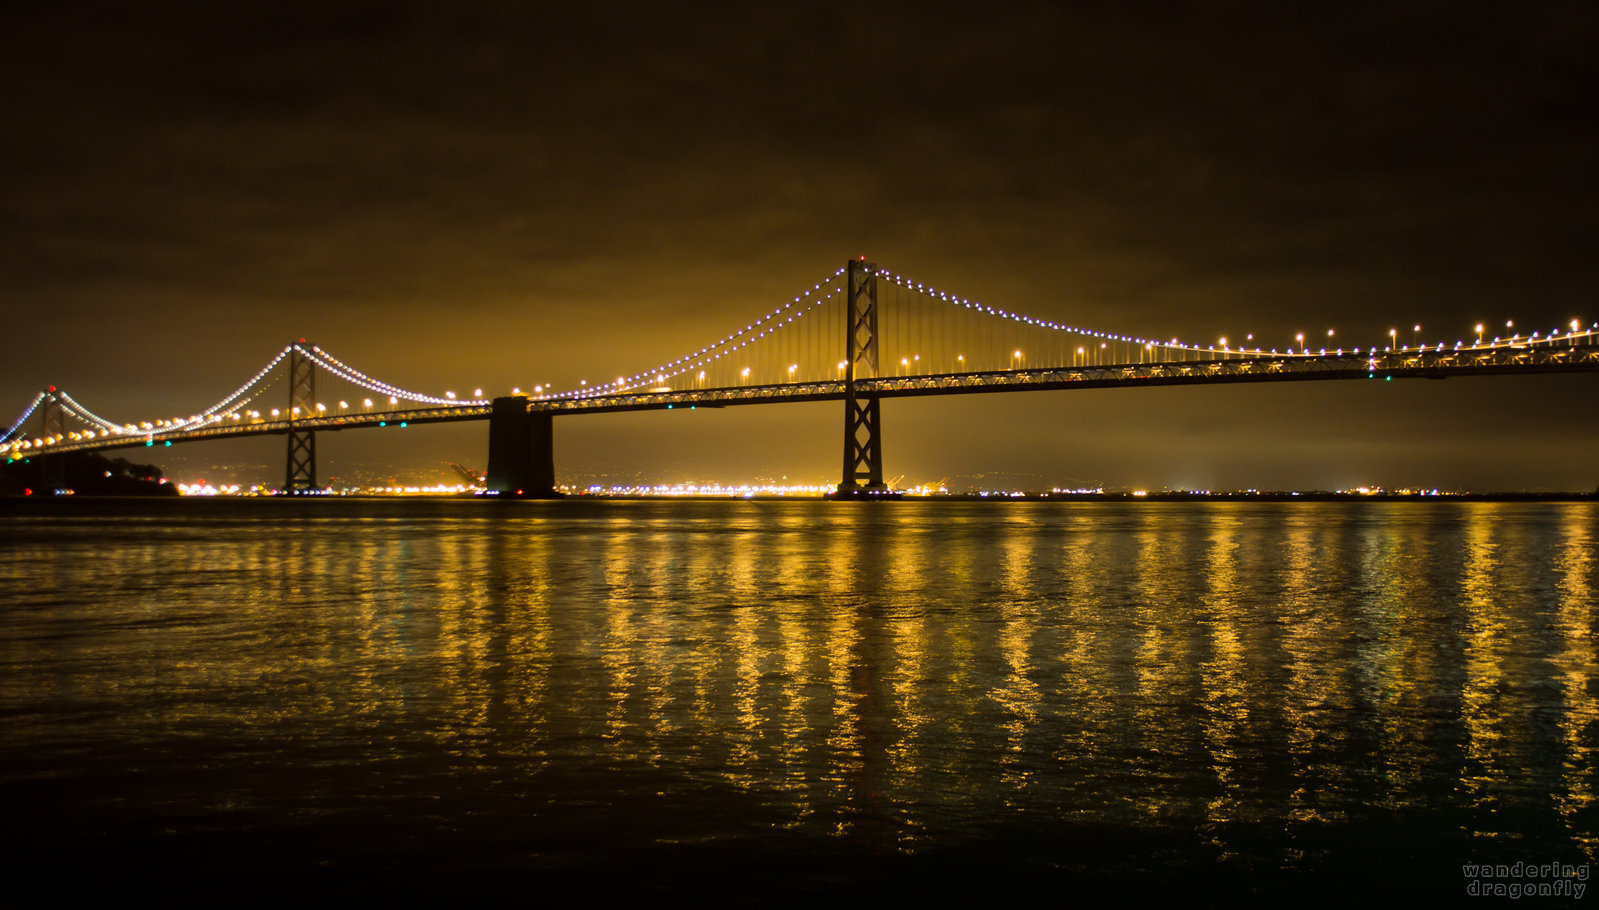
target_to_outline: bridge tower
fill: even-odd
[[[66,413],[61,401],[56,387],[52,385],[48,387],[40,407],[40,414],[44,436],[46,439],[66,435]],[[64,455],[47,455],[40,459],[40,479],[43,485],[53,491],[66,487]]]
[[[316,489],[315,430],[299,427],[299,420],[315,414],[315,364],[300,346],[306,342],[302,338],[300,343],[291,346],[289,361],[289,419],[286,476],[283,492],[289,495],[306,494]]]
[[[888,491],[883,479],[881,445],[880,403],[877,394],[857,394],[857,379],[876,379],[879,373],[877,266],[862,259],[847,262],[845,423],[842,479],[837,491],[837,498],[877,497]]]

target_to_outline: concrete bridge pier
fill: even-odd
[[[554,483],[553,438],[553,416],[548,410],[532,410],[527,396],[509,396],[493,399],[489,424],[489,451],[486,487],[504,496],[527,498],[560,498]]]

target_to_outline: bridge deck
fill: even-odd
[[[1554,343],[1372,354],[1239,356],[1181,362],[1137,363],[856,379],[856,395],[886,398],[1055,390],[1298,381],[1350,380],[1377,377],[1440,379],[1460,376],[1521,375],[1599,371],[1599,346]],[[208,425],[175,432],[142,432],[70,441],[31,450],[37,454],[127,448],[161,443],[287,433],[290,429],[332,431],[386,425],[488,420],[492,409],[486,404],[473,404],[336,414],[295,420],[216,421]],[[834,381],[602,394],[529,400],[529,408],[562,415],[815,401],[839,401],[845,399],[845,381]]]

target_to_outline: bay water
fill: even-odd
[[[1574,899],[1598,847],[1599,505],[1592,503],[1193,503],[336,500],[23,501],[0,504],[0,797],[11,868],[0,899],[18,907],[154,893],[176,903],[265,903],[414,896],[644,898],[714,904],[939,894],[1158,897],[1204,904],[1463,901],[1484,893]]]

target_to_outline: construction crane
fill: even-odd
[[[452,462],[446,462],[468,485],[480,485],[485,483],[486,478],[478,473],[469,469],[458,463]]]

